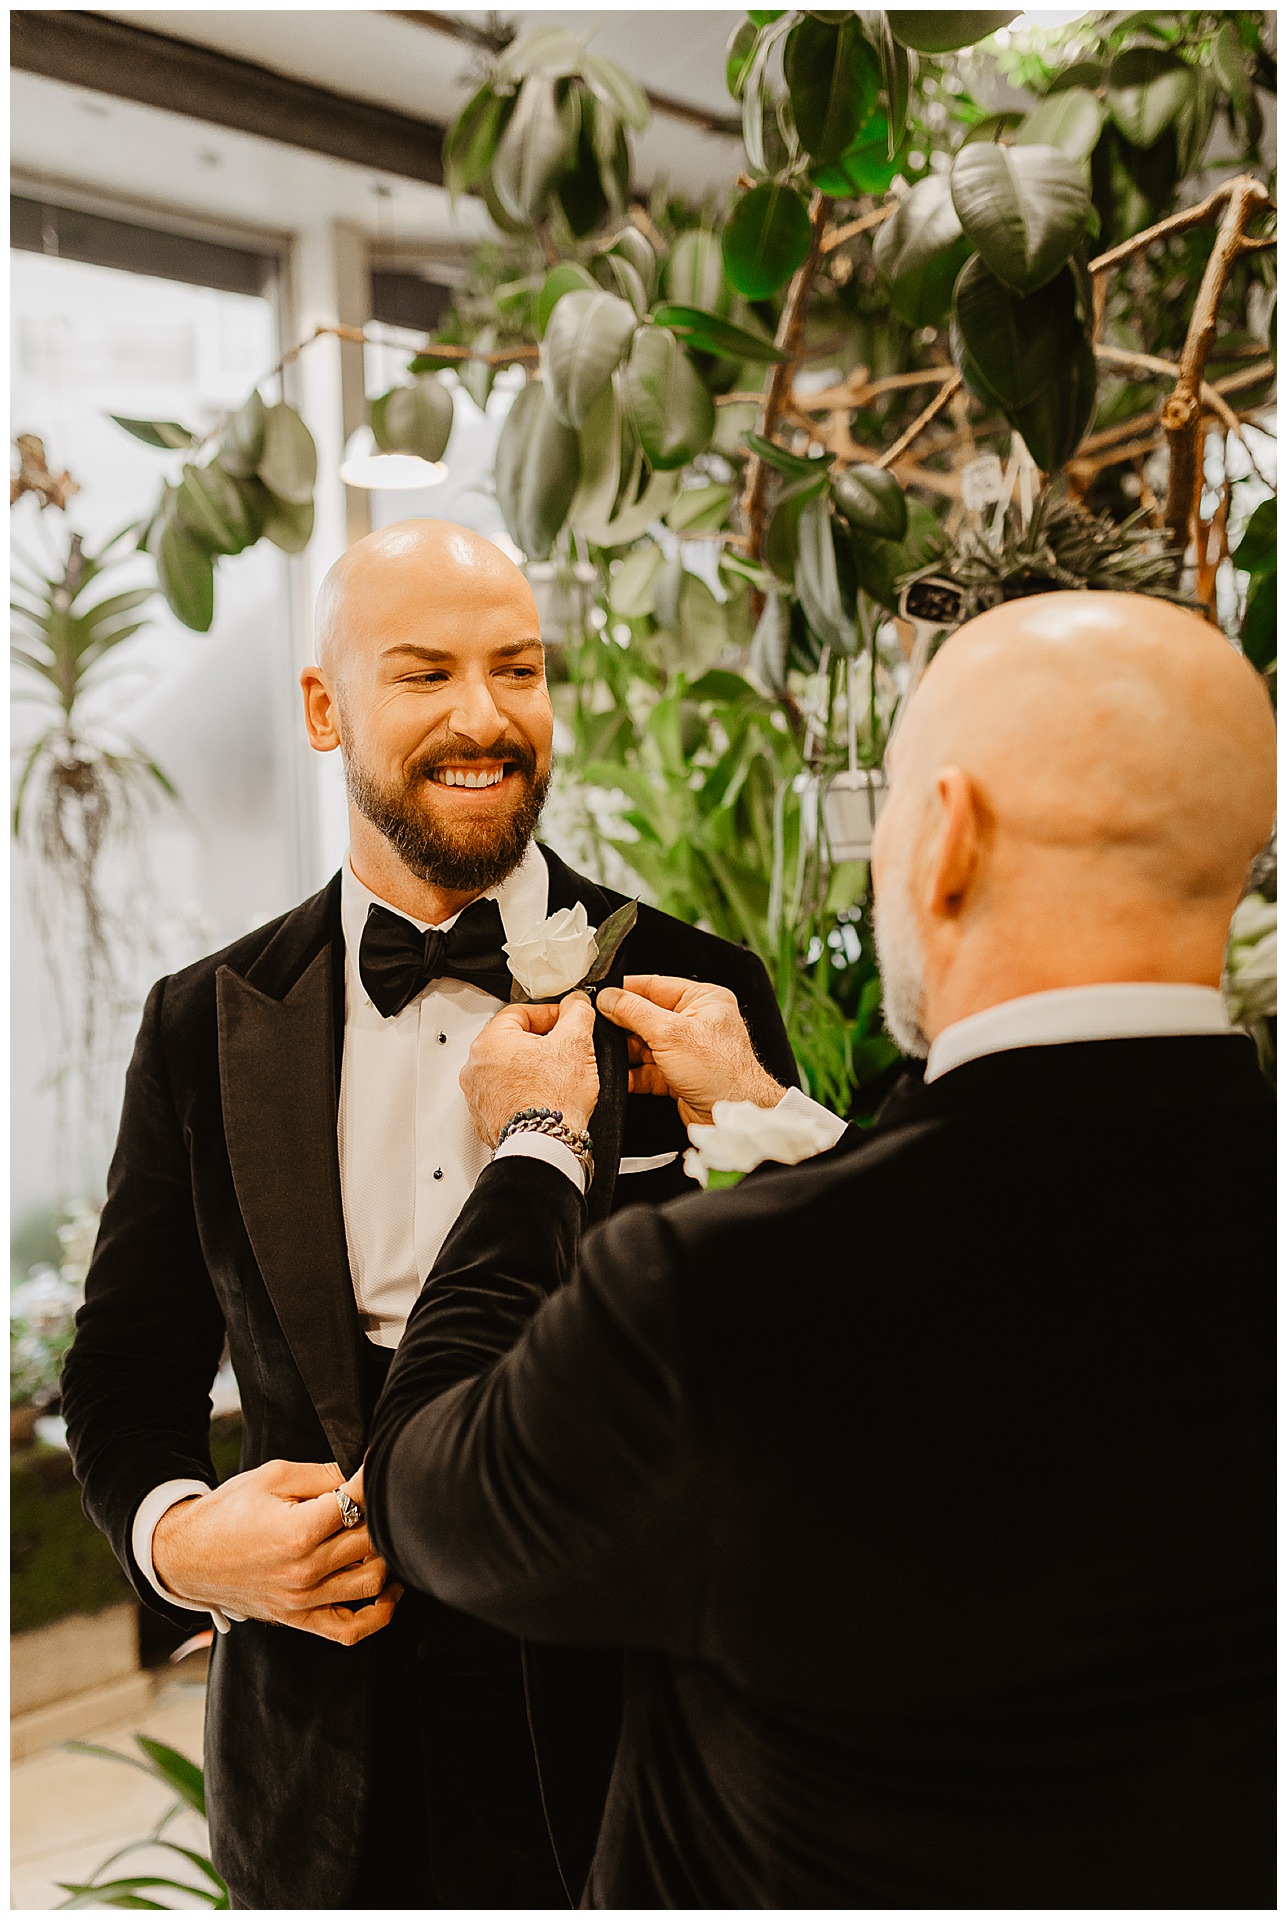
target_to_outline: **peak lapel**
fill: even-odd
[[[358,1342],[361,1337],[347,1259],[336,1143],[337,1063],[338,887],[293,914],[245,978],[225,965],[217,976],[220,1071],[225,1133],[236,1193],[255,1256],[278,1317],[338,1464],[348,1474],[362,1458],[364,1435]]]
[[[595,1046],[599,1080],[599,1096],[589,1129],[594,1150],[595,1174],[587,1199],[589,1218],[595,1222],[611,1213],[624,1133],[629,1068],[627,1034],[604,1018],[595,1018]],[[592,926],[600,926],[619,901],[611,900],[592,881],[576,873],[547,848],[541,848],[549,870],[548,913],[582,903]],[[620,985],[624,974],[623,947],[605,984]]]

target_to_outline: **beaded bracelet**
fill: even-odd
[[[579,1133],[564,1123],[561,1110],[542,1108],[528,1108],[516,1112],[503,1126],[497,1138],[496,1149],[508,1138],[519,1132],[539,1132],[568,1146],[583,1164],[587,1190],[593,1179],[594,1163],[591,1137],[588,1132]]]

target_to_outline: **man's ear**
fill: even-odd
[[[977,872],[982,846],[982,824],[977,793],[969,777],[960,767],[950,766],[941,769],[935,786],[939,810],[938,832],[926,878],[926,901],[929,911],[938,918],[953,918],[958,914]]]
[[[310,744],[315,751],[328,752],[337,749],[341,743],[338,728],[338,709],[327,681],[318,666],[312,665],[305,668],[300,675],[300,683],[304,697],[305,722]]]

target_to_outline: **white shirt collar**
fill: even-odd
[[[497,899],[507,942],[522,938],[540,924],[548,915],[549,869],[536,841],[532,840],[517,868],[504,880],[477,897]],[[341,874],[341,915],[347,958],[355,970],[362,933],[371,905],[380,905],[424,931],[431,923],[417,920],[370,890],[355,874],[347,852]],[[457,913],[437,925],[442,932],[454,925]]]
[[[1009,1000],[967,1017],[942,1030],[931,1046],[925,1074],[927,1084],[966,1062],[997,1052],[1025,1047],[1108,1039],[1222,1033],[1233,1030],[1221,994],[1215,988],[1175,983],[1110,983],[1053,990]]]

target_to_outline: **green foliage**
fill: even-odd
[[[725,271],[734,288],[752,300],[764,299],[780,290],[806,258],[810,247],[810,225],[807,208],[798,191],[783,182],[772,179],[753,187],[734,208],[723,233],[723,255]]]
[[[171,1910],[166,1902],[148,1896],[165,1890],[185,1895],[185,1903],[215,1910],[229,1910],[229,1890],[207,1856],[161,1837],[173,1819],[188,1809],[205,1818],[204,1778],[202,1769],[170,1746],[137,1733],[134,1738],[142,1759],[97,1744],[75,1741],[65,1743],[67,1750],[131,1766],[177,1792],[177,1798],[162,1815],[148,1835],[115,1851],[99,1865],[87,1882],[57,1883],[69,1897],[59,1904],[59,1911],[91,1908]],[[129,1854],[156,1847],[176,1856],[198,1875],[197,1881],[179,1880],[153,1872],[103,1877]]]
[[[1233,555],[1235,567],[1249,575],[1241,635],[1243,650],[1256,668],[1270,677],[1272,686],[1276,675],[1277,559],[1276,528],[1276,498],[1269,498],[1256,508]]]
[[[1025,297],[1013,294],[976,255],[962,271],[955,288],[952,325],[954,355],[975,395],[996,407],[1022,437],[1040,467],[1050,473],[1072,457],[1094,413],[1097,374],[1088,334],[1088,305],[1075,273],[1064,267],[1048,285]]]
[[[454,405],[450,393],[431,372],[415,376],[411,384],[394,388],[370,404],[370,422],[377,445],[385,452],[412,454],[430,462],[439,462],[445,453],[453,425]]]

